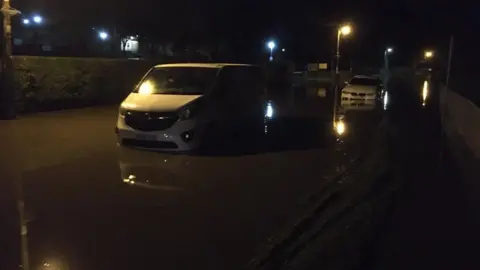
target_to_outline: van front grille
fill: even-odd
[[[125,123],[132,128],[136,130],[143,131],[159,131],[167,129],[171,127],[174,123],[178,121],[178,117],[177,113],[166,112],[150,112],[130,111],[125,112]]]

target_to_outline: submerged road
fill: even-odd
[[[239,138],[224,144],[238,146],[226,151],[196,156],[149,152],[117,147],[114,131],[117,108],[91,108],[24,116],[14,121],[0,123],[2,134],[2,164],[0,168],[7,176],[2,179],[1,197],[3,206],[1,214],[2,247],[1,266],[11,266],[19,260],[18,216],[14,204],[20,199],[24,200],[28,233],[28,247],[31,269],[191,269],[243,269],[255,255],[259,246],[300,216],[310,196],[325,184],[327,178],[339,173],[344,165],[368,147],[382,114],[382,110],[373,104],[345,104],[341,112],[345,115],[346,131],[341,137],[332,130],[331,112],[326,109],[307,110],[309,115],[278,119],[265,139],[246,142]],[[328,101],[317,91],[315,108],[328,108]],[[20,186],[23,194],[16,191],[15,186]]]

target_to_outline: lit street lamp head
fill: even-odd
[[[393,48],[390,48],[390,47],[386,49],[387,54],[388,53],[392,53],[393,52]]]
[[[340,33],[345,36],[349,35],[352,31],[352,29],[350,25],[345,25],[343,26],[339,29],[339,31]]]
[[[434,55],[433,51],[425,51],[424,56],[426,59],[432,58]]]
[[[30,24],[30,20],[28,19],[23,19],[23,21],[22,21],[24,25],[29,25]]]
[[[276,46],[275,42],[274,41],[270,41],[267,43],[267,47],[271,50],[273,50]]]
[[[36,14],[33,18],[33,21],[37,24],[41,24],[43,22],[43,18],[41,16],[37,15]]]
[[[108,33],[104,31],[100,31],[98,34],[99,38],[102,40],[107,40],[109,38],[109,34]]]

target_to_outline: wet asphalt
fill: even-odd
[[[346,132],[340,136],[333,131],[331,102],[324,90],[315,88],[307,91],[301,96],[278,106],[283,113],[269,124],[267,133],[259,137],[238,137],[219,142],[207,153],[195,155],[160,153],[118,147],[114,130],[117,112],[116,108],[106,107],[72,110],[23,116],[14,121],[0,122],[2,147],[1,170],[3,174],[0,192],[2,208],[0,224],[1,234],[1,269],[17,269],[20,258],[19,218],[16,203],[24,201],[30,269],[244,269],[259,250],[271,237],[299,218],[310,196],[324,185],[327,178],[340,172],[343,164],[363,151],[373,137],[383,113],[382,105],[357,102],[344,103],[339,112],[346,124]]]

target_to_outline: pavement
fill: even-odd
[[[478,200],[470,200],[473,196],[478,198],[478,194],[473,194],[467,179],[479,174],[466,175],[461,172],[460,167],[465,160],[455,158],[440,131],[442,126],[439,113],[439,85],[433,84],[425,106],[413,103],[399,102],[386,117],[389,127],[390,151],[393,175],[402,182],[402,189],[398,192],[382,225],[378,228],[374,244],[369,247],[371,257],[361,269],[480,269],[476,247],[480,238],[478,216]]]
[[[296,102],[308,115],[278,118],[263,140],[244,141],[240,138],[225,143],[219,149],[235,144],[231,151],[220,151],[207,155],[183,155],[142,151],[117,147],[114,129],[117,111],[112,107],[80,109],[23,116],[14,121],[0,122],[2,150],[0,170],[3,174],[0,189],[1,210],[0,217],[0,253],[7,255],[0,258],[0,269],[14,269],[19,260],[20,246],[16,203],[24,203],[30,265],[30,269],[134,269],[151,268],[174,269],[242,269],[255,257],[258,247],[295,220],[307,206],[309,198],[327,183],[328,178],[340,173],[350,160],[359,155],[371,144],[383,109],[351,103],[343,111],[348,131],[341,136],[333,132],[328,100],[321,90]]]

